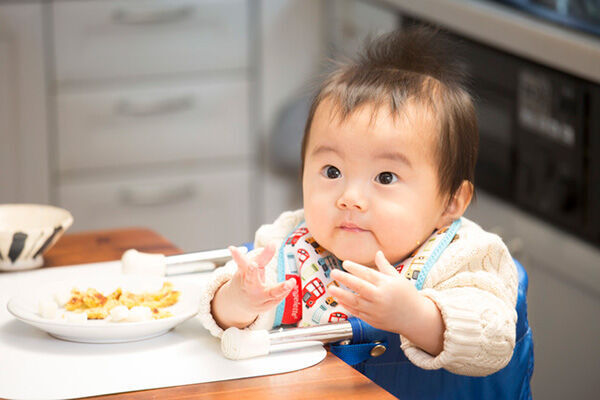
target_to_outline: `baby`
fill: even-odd
[[[357,317],[377,328],[400,334],[402,351],[413,364],[425,369],[444,368],[458,374],[481,376],[496,372],[510,361],[515,343],[516,304],[518,281],[516,268],[502,240],[462,216],[474,195],[474,173],[478,144],[477,123],[472,99],[463,86],[459,64],[451,59],[451,52],[432,30],[415,29],[404,33],[394,32],[372,42],[358,61],[340,66],[327,77],[314,99],[306,124],[302,150],[303,210],[283,213],[273,224],[263,226],[256,232],[255,250],[246,255],[231,247],[234,261],[217,271],[207,288],[200,315],[209,331],[217,337],[228,327],[269,329],[283,325],[315,325]]]

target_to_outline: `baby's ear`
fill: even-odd
[[[473,195],[474,189],[473,185],[470,181],[464,180],[449,202],[436,227],[438,229],[448,225],[463,215],[470,203]]]

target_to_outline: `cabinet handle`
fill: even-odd
[[[128,25],[136,25],[161,24],[175,22],[186,18],[190,16],[194,13],[195,9],[194,5],[183,5],[177,8],[146,10],[116,9],[111,16],[112,21],[119,24]]]
[[[167,99],[160,100],[150,103],[136,103],[132,101],[124,99],[118,101],[115,107],[115,113],[121,115],[127,116],[142,117],[163,114],[173,113],[192,108],[194,104],[194,98],[190,95],[188,96],[183,96]]]
[[[195,187],[191,182],[177,187],[161,188],[124,188],[120,190],[118,195],[121,203],[128,206],[140,207],[155,206],[160,206],[182,202],[191,198],[195,197],[196,193]]]

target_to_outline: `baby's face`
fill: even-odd
[[[391,263],[397,262],[405,258],[437,228],[441,228],[447,199],[438,192],[437,164],[434,152],[436,136],[435,125],[421,108],[409,105],[394,119],[386,108],[381,108],[373,117],[373,106],[365,106],[355,111],[343,122],[331,117],[334,110],[332,102],[325,100],[317,108],[312,124],[304,162],[303,185],[304,210],[307,226],[317,242],[340,259],[373,266],[376,251],[381,250]]]

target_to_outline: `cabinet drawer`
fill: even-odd
[[[148,227],[158,232],[186,251],[221,248],[230,244],[239,244],[254,239],[250,227],[250,201],[251,173],[243,170],[225,171],[176,174],[137,178],[133,179],[97,180],[93,182],[79,182],[61,183],[58,188],[59,204],[71,212],[74,217],[73,231],[114,228],[132,226]]]
[[[247,5],[245,0],[121,0],[117,1],[97,0],[93,1],[53,1],[53,9],[56,64],[56,76],[58,81],[80,80],[122,77],[137,77],[143,75],[186,72],[214,69],[246,67],[247,61],[247,35],[248,28]]]
[[[236,81],[218,82],[169,84],[123,88],[114,90],[106,89],[83,93],[60,91],[57,97],[59,156],[59,169],[63,171],[72,169],[111,166],[126,166],[152,162],[164,162],[208,157],[239,156],[249,153],[248,84],[241,78]]]

